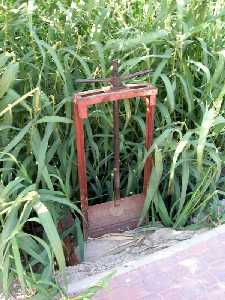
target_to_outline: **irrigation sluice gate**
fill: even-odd
[[[118,75],[118,62],[113,60],[112,77],[104,79],[86,79],[76,81],[80,83],[108,82],[112,85],[101,89],[90,90],[83,92],[75,93],[73,101],[74,124],[76,136],[76,145],[79,183],[80,187],[80,195],[81,209],[84,217],[83,224],[84,236],[86,240],[88,236],[96,237],[106,233],[122,231],[135,228],[137,226],[144,203],[149,179],[152,167],[152,159],[149,155],[145,163],[144,170],[144,176],[143,193],[123,198],[120,197],[120,179],[119,138],[119,100],[130,100],[139,96],[146,104],[146,127],[145,146],[148,150],[152,144],[154,124],[154,113],[156,101],[157,89],[149,84],[132,84],[124,85],[121,81],[148,74],[149,70],[138,72],[122,77]],[[114,199],[105,203],[89,206],[88,201],[88,194],[85,153],[84,130],[84,122],[88,117],[88,107],[97,104],[106,103],[107,102],[113,102],[113,109],[114,129],[113,133],[114,153]]]

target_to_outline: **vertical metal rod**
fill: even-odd
[[[83,119],[81,119],[79,114],[78,105],[75,101],[77,101],[75,99],[73,109],[74,107],[74,124],[76,135],[76,143],[75,147],[77,150],[78,175],[79,179],[80,191],[81,211],[82,211],[84,217],[83,224],[84,239],[86,240],[88,237],[88,198],[87,183],[86,166],[85,153],[84,136]]]
[[[114,101],[113,104],[113,136],[114,156],[114,204],[115,206],[119,205],[118,199],[119,200],[120,198],[120,148],[119,129],[120,125],[119,112],[119,101]]]
[[[145,146],[147,150],[151,147],[153,138],[154,120],[154,113],[155,109],[156,95],[152,95],[149,97],[145,97],[146,107],[146,131]],[[152,166],[152,157],[153,156],[149,155],[145,163],[144,172],[144,187],[143,185],[144,194],[146,195],[148,187],[149,179],[151,174]]]

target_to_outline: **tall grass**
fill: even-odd
[[[144,149],[145,107],[140,99],[121,104],[121,177],[122,194],[127,195],[141,191],[143,163],[150,152],[154,157],[154,167],[150,181],[146,204],[140,222],[147,214],[152,222],[159,220],[166,225],[178,228],[187,225],[193,216],[200,216],[213,203],[218,202],[225,187],[224,163],[225,159],[224,143],[225,139],[225,105],[224,101],[225,87],[225,13],[223,0],[213,1],[190,0],[186,1],[163,0],[159,1],[103,1],[21,1],[7,0],[0,3],[0,113],[1,123],[0,128],[1,192],[1,266],[3,286],[6,294],[16,273],[24,289],[33,287],[35,281],[39,279],[37,286],[43,292],[50,284],[54,268],[53,259],[54,255],[62,272],[65,264],[58,236],[54,228],[68,206],[78,216],[79,203],[76,159],[74,151],[74,133],[71,117],[71,99],[75,91],[95,87],[75,85],[75,79],[109,76],[111,60],[118,57],[121,61],[120,73],[126,73],[148,68],[153,72],[143,80],[150,80],[159,90],[156,109],[154,143],[148,154]],[[112,114],[110,104],[90,109],[90,117],[86,122],[86,151],[88,166],[89,194],[91,203],[111,198],[113,192],[112,163]],[[25,232],[25,223],[35,222],[41,225],[45,233],[39,236]],[[22,247],[25,238],[31,247]]]

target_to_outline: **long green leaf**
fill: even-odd
[[[199,136],[197,148],[197,161],[199,170],[201,170],[203,162],[203,152],[205,147],[207,136],[211,127],[212,127],[214,121],[216,116],[215,110],[213,109],[209,109],[211,110],[206,110],[205,115],[204,113],[203,119],[201,125],[199,129]]]
[[[9,64],[8,64],[6,69],[1,78],[0,79],[0,98],[2,98],[4,94],[8,91],[9,87],[12,85],[16,78],[19,66],[19,64],[17,63],[11,63]]]
[[[38,216],[46,234],[51,246],[52,251],[53,251],[55,256],[61,273],[64,274],[65,268],[65,259],[64,255],[61,241],[50,213],[46,206],[43,203],[39,202],[38,203],[34,205],[34,208],[37,213]]]
[[[12,243],[12,250],[15,263],[17,273],[19,281],[21,285],[23,292],[25,292],[25,287],[24,270],[22,264],[21,258],[17,241],[16,237],[13,237],[11,241]]]

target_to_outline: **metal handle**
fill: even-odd
[[[74,81],[77,83],[99,83],[110,82],[111,80],[111,78],[107,78],[103,79],[80,79]]]

